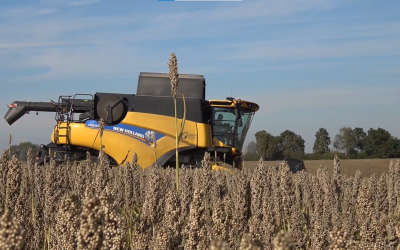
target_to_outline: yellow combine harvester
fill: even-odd
[[[51,143],[41,146],[42,150],[37,155],[37,161],[40,165],[50,156],[60,164],[66,159],[73,161],[85,160],[87,152],[96,158],[103,143],[104,151],[112,163],[119,164],[132,160],[134,153],[138,155],[138,162],[143,168],[155,164],[153,136],[156,140],[157,166],[175,166],[175,121],[174,102],[171,93],[170,79],[166,73],[146,73],[142,72],[139,76],[137,94],[102,93],[90,94],[77,94],[73,96],[60,96],[57,102],[25,102],[17,101],[8,105],[9,109],[4,119],[11,125],[29,111],[55,112],[56,124],[51,136]],[[225,163],[240,166],[243,144],[253,117],[259,106],[254,103],[228,97],[224,100],[205,100],[205,78],[201,75],[180,75],[179,77],[179,90],[185,95],[186,111],[186,118],[182,136],[179,145],[179,163],[194,166],[200,165],[205,152],[210,152],[213,157],[216,153],[219,161],[225,158]],[[179,97],[177,101],[178,121],[178,126],[183,119],[184,109],[183,99]],[[99,122],[102,117],[105,124],[102,140],[99,135]]]

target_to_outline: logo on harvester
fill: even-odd
[[[145,140],[149,143],[153,143],[153,136],[154,136],[156,135],[154,131],[147,131],[145,134]]]
[[[99,123],[98,123],[95,121],[87,121],[86,124],[87,127],[94,128],[99,128]]]
[[[158,140],[165,136],[164,134],[157,133],[153,131],[148,131],[145,129],[125,124],[116,124],[118,125],[110,126],[104,126],[104,130],[108,131],[125,135],[143,142],[149,145],[151,145],[153,141],[153,137],[155,134],[156,140]],[[99,129],[99,123],[94,120],[90,120],[85,123],[86,127],[94,129]]]
[[[118,126],[114,126],[112,127],[113,131],[120,132],[132,135],[143,139],[146,137],[141,133],[137,132],[130,129],[124,128]]]

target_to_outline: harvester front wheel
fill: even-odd
[[[234,165],[235,168],[239,170],[242,170],[243,168],[243,162],[240,156],[236,156],[238,157],[235,157],[233,161]]]

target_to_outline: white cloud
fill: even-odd
[[[72,42],[58,41],[56,42],[22,42],[16,43],[6,42],[0,43],[0,49],[15,49],[34,48],[53,47],[73,46],[80,45],[84,45],[88,43],[78,42]]]
[[[303,42],[289,44],[273,44],[266,42],[262,45],[260,44],[252,46],[248,46],[241,48],[234,52],[232,56],[225,57],[226,60],[241,60],[245,59],[272,60],[292,60],[338,58],[364,57],[371,56],[393,56],[400,55],[400,39],[392,38],[393,39],[371,40],[366,40],[344,41],[333,43]]]
[[[192,23],[205,23],[203,22],[212,23],[218,21],[228,22],[242,20],[270,17],[284,16],[300,12],[312,10],[324,10],[332,8],[336,6],[335,1],[325,0],[289,0],[285,1],[275,0],[258,0],[260,1],[247,2],[243,1],[243,2],[232,4],[236,7],[225,7],[228,5],[221,5],[224,7],[211,10],[210,9],[197,11],[161,14],[152,21],[156,23],[160,22],[163,23],[167,22]]]
[[[139,51],[139,48],[127,48],[122,45],[118,46],[113,46],[116,44],[109,44],[107,45],[101,45],[97,46],[93,45],[89,48],[84,46],[83,47],[63,48],[49,48],[39,54],[34,55],[22,64],[25,67],[29,67],[29,65],[34,65],[34,67],[47,68],[48,72],[43,74],[24,78],[20,78],[20,80],[32,81],[37,80],[46,80],[80,78],[82,79],[89,78],[101,78],[130,77],[138,74],[138,69],[145,69],[154,64],[149,57]],[[165,55],[167,61],[169,55]]]
[[[384,86],[346,86],[343,84],[332,84],[332,88],[307,89],[309,90],[296,91],[288,89],[286,90],[280,90],[266,91],[262,94],[244,94],[243,99],[248,100],[252,100],[260,105],[260,109],[259,114],[264,115],[283,112],[281,111],[315,108],[342,108],[352,106],[379,105],[399,105],[398,97],[400,94],[400,87]]]
[[[377,69],[372,71],[373,73],[377,73],[392,74],[400,74],[400,67],[396,68],[391,68]]]
[[[85,42],[85,38],[91,38],[101,33],[107,34],[104,29],[111,29],[117,27],[122,27],[131,25],[133,23],[140,21],[141,19],[137,17],[99,17],[71,17],[57,16],[57,17],[41,20],[29,20],[14,22],[4,22],[0,23],[0,30],[3,43],[20,43],[29,41],[31,43],[60,43],[60,47],[67,42],[70,43],[80,43]],[[96,41],[91,39],[90,42]],[[90,34],[85,34],[86,31]]]
[[[101,1],[99,0],[82,0],[84,1],[79,1],[73,2],[72,1],[71,6],[78,6],[89,5],[93,4],[98,3]]]
[[[21,48],[25,46],[38,46],[37,52],[21,51],[19,52],[23,57],[5,62],[0,64],[4,68],[46,68],[50,71],[45,74],[27,78],[24,80],[47,80],[75,78],[105,78],[118,76],[123,77],[131,77],[139,71],[156,70],[164,66],[163,59],[167,57],[172,50],[176,52],[182,64],[181,69],[187,72],[201,72],[205,74],[214,74],[248,72],[254,72],[295,69],[317,69],[333,67],[344,67],[339,62],[325,63],[312,62],[296,63],[296,60],[303,60],[381,56],[387,56],[400,55],[400,40],[369,41],[353,41],[336,44],[303,43],[295,47],[288,46],[282,44],[259,46],[248,46],[241,48],[233,48],[227,52],[200,48],[193,50],[182,48],[172,48],[157,53],[142,49],[140,44],[129,45],[115,41],[91,43],[89,47],[84,44],[64,42],[67,47],[59,48],[55,43],[53,48],[39,48],[52,43],[36,44],[31,43],[21,44],[0,44],[0,47]],[[261,60],[273,62],[282,61],[286,63],[278,65],[254,65]],[[348,66],[358,66],[348,62],[344,62]],[[241,64],[231,64],[240,60]]]
[[[315,0],[287,1],[283,2],[275,0],[270,1],[242,2],[234,7],[213,8],[200,11],[175,11],[166,14],[148,13],[137,13],[133,16],[117,17],[91,17],[73,16],[66,14],[56,16],[50,19],[42,20],[31,20],[28,22],[9,22],[0,24],[0,32],[4,34],[5,40],[3,41],[11,44],[25,42],[29,36],[29,42],[35,42],[40,44],[52,42],[53,44],[58,42],[62,43],[79,40],[93,41],[96,39],[107,40],[118,39],[131,42],[134,41],[157,40],[200,37],[208,37],[220,34],[230,34],[224,30],[224,25],[228,25],[231,29],[244,25],[233,21],[254,20],[271,16],[291,14],[316,8],[321,8],[331,5],[329,0]],[[130,27],[135,26],[140,24],[134,33],[127,33],[124,31],[113,31],[111,27]],[[99,1],[93,0],[73,2],[76,5],[94,3]],[[77,32],[79,31],[90,31],[72,36],[68,36],[67,32]],[[207,28],[203,25],[213,25]],[[105,32],[104,28],[111,28]],[[59,4],[66,3],[62,1]],[[214,25],[218,22],[217,26]]]
[[[282,19],[277,19],[276,16],[287,15],[309,10],[333,8],[333,1],[327,0],[314,0],[288,1],[268,0],[270,1],[242,2],[234,7],[224,7],[198,11],[176,11],[162,15],[143,13],[128,17],[87,17],[64,15],[45,20],[33,20],[29,22],[14,22],[0,24],[0,33],[4,38],[0,48],[39,47],[50,46],[48,47],[107,42],[134,42],[189,38],[220,38],[229,36],[239,27],[244,28],[251,27],[251,23],[241,22],[245,20],[264,20],[263,24],[268,23],[264,18],[271,17],[275,20],[285,21]],[[325,28],[318,29],[309,31],[307,37],[321,33]],[[127,28],[137,26],[134,31],[120,30],[121,26]],[[89,0],[76,3],[90,3],[95,1]],[[364,30],[382,30],[381,28]],[[391,28],[386,30],[399,30]]]
[[[57,9],[39,8],[13,8],[11,9],[0,9],[0,18],[2,18],[7,19],[5,18],[14,19],[20,19],[25,18],[23,19],[30,18],[44,16],[53,14],[59,11]]]
[[[298,45],[309,43],[322,43],[331,42],[335,44],[342,42],[358,40],[369,40],[373,41],[376,39],[379,41],[386,37],[390,39],[400,36],[400,22],[390,22],[392,21],[373,23],[350,23],[344,27],[330,21],[326,25],[323,21],[315,20],[310,24],[304,25],[299,29],[286,29],[284,34],[280,34],[266,39],[257,38],[252,41],[238,42],[233,42],[211,45],[215,48],[230,48],[253,47],[266,47],[280,45],[295,47]]]
[[[263,65],[259,63],[257,66],[252,65],[250,59],[249,61],[243,60],[241,65],[238,63],[233,65],[221,63],[215,60],[219,60],[230,61],[225,58],[219,59],[213,59],[213,60],[202,58],[203,61],[197,60],[195,65],[193,66],[188,63],[190,65],[184,65],[180,67],[186,72],[201,72],[206,75],[213,74],[217,74],[219,75],[229,73],[241,73],[281,71],[294,70],[316,70],[321,69],[334,68],[346,66],[356,66],[358,63],[342,62],[306,62],[302,61],[298,62],[286,62],[282,64],[278,65]],[[298,82],[299,85],[308,84],[303,82]],[[244,64],[249,63],[249,66]],[[218,64],[217,66],[213,64]]]

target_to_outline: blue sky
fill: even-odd
[[[232,93],[234,97],[257,102],[261,107],[254,119],[247,141],[253,140],[255,132],[263,129],[275,135],[288,129],[300,134],[306,141],[306,151],[311,152],[316,130],[324,126],[333,138],[343,126],[370,128],[385,128],[396,137],[400,137],[400,83],[400,1],[344,0],[272,0],[232,2],[159,2],[155,0],[118,1],[74,0],[7,1],[2,0],[0,6],[0,112],[4,115],[7,110],[6,105],[14,101],[44,101],[57,100],[58,96],[79,93],[110,92],[136,93],[137,77],[141,71],[168,72],[167,64],[172,50],[177,56],[180,73],[204,74],[207,80],[207,99],[224,99]],[[0,149],[7,147],[9,133],[13,133],[13,142],[31,141],[35,143],[48,143],[55,123],[53,114],[40,113],[38,117],[33,113],[25,116],[10,127],[3,118],[0,122]]]

